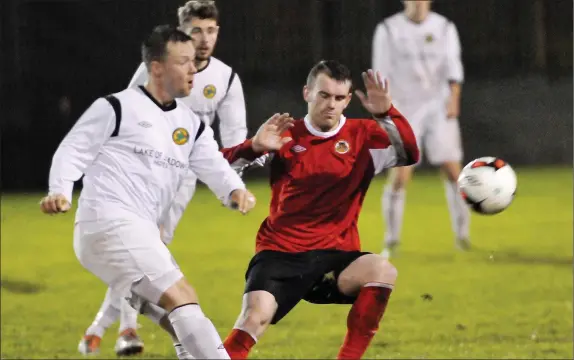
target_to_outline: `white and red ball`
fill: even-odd
[[[500,158],[492,157],[482,157],[474,160],[467,164],[462,170],[458,180],[458,186],[462,196],[474,211],[481,214],[496,214],[501,212],[510,206],[514,198],[517,186],[517,178],[515,172],[509,164]]]

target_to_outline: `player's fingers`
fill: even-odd
[[[375,73],[376,81],[378,87],[383,89],[386,90],[385,83],[382,78],[380,71],[376,71]]]
[[[55,201],[58,212],[66,212],[70,209],[70,205],[68,201],[65,198],[61,197],[57,197]]]
[[[284,132],[286,130],[294,126],[294,119],[290,117],[287,117],[278,127],[278,133],[280,134]]]
[[[278,113],[276,113],[270,117],[266,122],[267,125],[270,125],[276,123],[278,118],[279,118],[280,114]]]
[[[290,142],[291,140],[292,142],[292,138],[290,137],[285,137],[280,139],[281,146],[282,146]]]
[[[390,94],[390,83],[387,77],[386,79],[385,77],[384,82],[384,88],[386,93],[389,94]]]
[[[49,212],[49,210],[47,206],[47,197],[44,197],[40,202],[40,208],[43,213],[48,214]]]
[[[357,97],[358,97],[362,104],[365,104],[366,102],[366,95],[360,90],[356,90],[355,93]]]
[[[244,214],[250,211],[255,207],[256,203],[256,199],[254,195],[247,191],[246,194],[245,199],[244,210],[243,212]]]

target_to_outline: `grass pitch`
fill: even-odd
[[[541,168],[537,169],[518,169],[518,196],[508,210],[495,216],[473,215],[471,233],[474,250],[466,254],[455,251],[442,183],[436,173],[417,173],[408,191],[402,247],[393,262],[399,268],[399,279],[380,329],[364,358],[530,358],[573,359],[572,264],[572,168]],[[100,280],[83,269],[75,257],[72,247],[73,214],[53,217],[41,215],[37,204],[42,194],[3,194],[1,212],[1,358],[81,358],[76,349],[78,341],[100,306],[106,287]],[[250,187],[258,197],[258,209],[245,217],[223,209],[203,186],[186,212],[171,248],[183,271],[198,291],[204,312],[210,317],[223,337],[230,331],[240,310],[244,273],[254,248],[254,236],[267,211],[269,192],[266,182],[248,179]],[[307,304],[303,302],[278,325],[270,328],[251,353],[251,358],[335,358],[345,332],[348,306]],[[366,199],[360,220],[363,249],[380,253],[383,228],[380,212],[383,178],[377,177]],[[176,358],[169,338],[150,321],[140,316],[140,333],[146,345],[144,358]],[[101,358],[116,358],[113,350],[117,329],[115,324],[103,338]]]

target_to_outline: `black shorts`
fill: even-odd
[[[263,290],[269,292],[274,296],[278,304],[278,309],[270,324],[275,324],[283,318],[302,299],[315,304],[353,304],[357,296],[348,296],[340,292],[337,285],[337,281],[340,273],[358,258],[369,253],[357,251],[317,250],[299,253],[289,253],[266,250],[258,253],[250,261],[246,274],[245,294],[252,291]]]

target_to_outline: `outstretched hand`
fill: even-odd
[[[374,72],[371,68],[367,72],[363,72],[362,76],[366,91],[366,95],[362,90],[356,90],[355,94],[356,94],[365,109],[375,116],[384,114],[389,110],[392,104],[392,99],[390,95],[390,90],[389,83],[386,78],[383,82],[380,72]]]
[[[292,140],[290,137],[281,137],[282,133],[293,126],[294,119],[287,113],[281,114],[277,113],[267,120],[259,129],[257,133],[252,140],[252,147],[255,152],[262,153],[268,151],[273,151],[278,150],[285,144]]]

